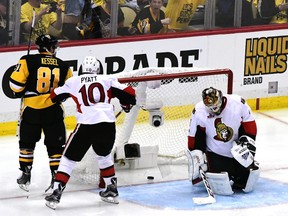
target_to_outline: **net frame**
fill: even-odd
[[[187,82],[189,84],[190,83],[198,82],[198,77],[219,76],[223,75],[227,77],[227,88],[225,89],[225,93],[231,94],[233,90],[233,72],[229,69],[214,69],[192,68],[146,68],[142,69],[126,73],[126,74],[123,73],[117,74],[119,82],[136,87],[135,83],[153,82],[157,80],[161,80],[161,88],[165,85],[165,81],[168,81],[168,85],[170,82],[169,80],[173,80],[177,79],[183,83]],[[128,140],[130,137],[126,135],[126,137],[116,138],[115,146],[122,146],[120,152],[117,150],[116,158],[119,159],[124,158],[124,154],[123,145],[131,141]],[[165,157],[169,157],[176,158],[180,157],[184,155],[184,150],[179,151],[179,152],[174,154],[170,152],[170,154],[168,149],[164,150],[159,144],[160,148],[158,156]],[[186,110],[186,118],[190,118],[193,107],[184,107],[189,112],[188,114]],[[186,147],[186,140],[182,139],[181,141],[182,145],[179,145],[179,149],[182,149]],[[204,88],[202,89],[198,89],[197,92],[198,95],[201,99],[201,93]],[[122,130],[133,130],[130,128],[135,126],[127,126],[123,125],[126,127]],[[136,138],[131,142],[133,143],[135,142],[140,144],[145,145],[145,143],[138,142]],[[186,126],[183,130],[188,130],[188,124],[186,119]],[[187,99],[183,99],[186,101],[181,104],[187,104]],[[181,100],[183,97],[178,96],[177,99]],[[181,132],[182,136],[187,138],[183,132]],[[147,127],[143,130],[150,130]],[[148,118],[146,114],[146,123]],[[116,124],[117,123],[122,122],[117,120]],[[159,131],[161,135],[164,132]],[[155,143],[154,141],[150,140],[150,142]],[[136,99],[137,97],[137,89],[136,91]],[[195,101],[195,105],[199,101]],[[129,113],[127,118],[129,118],[130,113]],[[206,88],[211,86],[205,86]],[[188,97],[185,94],[184,97]],[[116,131],[119,131],[118,127]],[[162,142],[166,142],[163,139]],[[188,80],[185,81],[186,77]],[[175,147],[176,152],[177,147]],[[173,133],[173,130],[170,132]],[[196,78],[195,80],[192,78]],[[139,122],[139,120],[136,121]]]
[[[227,77],[227,82],[226,93],[231,94],[233,91],[233,73],[230,69],[226,68],[222,69],[186,68],[146,68],[127,72],[120,72],[122,73],[111,75],[117,78],[120,83],[124,83],[130,85],[133,83],[145,82],[149,81],[162,80],[179,79],[191,77],[201,77],[217,75],[223,75]],[[79,166],[73,171],[73,175],[77,174],[77,181],[83,183],[93,184],[98,183],[99,175],[99,171],[94,152],[90,149],[83,159]],[[163,164],[177,164],[177,160],[179,159],[180,163],[183,163],[184,150],[175,156],[169,157],[162,155],[158,155],[158,165]],[[117,129],[117,134],[119,125],[118,121],[122,122],[121,125],[125,119],[126,115],[121,108],[117,98],[116,102],[112,100],[111,102],[115,107],[115,115],[117,115],[117,119],[116,123]],[[115,154],[115,147],[119,146],[119,142],[117,145],[117,136],[113,150],[113,154]],[[117,161],[117,157],[114,155],[115,162]],[[187,162],[184,157],[184,163]],[[201,94],[202,88],[200,92]]]

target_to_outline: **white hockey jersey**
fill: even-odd
[[[197,129],[197,125],[201,127],[201,130],[205,131],[206,135],[206,150],[213,152],[220,155],[232,158],[233,157],[230,151],[234,140],[238,139],[238,131],[241,125],[252,131],[256,133],[256,128],[255,120],[252,114],[251,108],[247,104],[244,99],[237,95],[223,95],[224,107],[220,115],[212,115],[206,107],[202,101],[196,104],[196,105],[190,120],[190,124],[188,138],[194,141]]]
[[[133,88],[124,84],[119,83],[117,79],[113,77],[106,75],[84,74],[80,76],[74,76],[68,79],[62,87],[55,88],[52,92],[50,96],[51,96],[52,101],[57,101],[61,100],[61,96],[69,94],[75,102],[77,106],[77,111],[76,115],[77,123],[84,124],[94,124],[102,122],[115,122],[116,118],[115,119],[114,108],[112,104],[110,104],[111,98],[121,96],[122,104],[130,104],[134,105],[136,103],[135,98],[135,92]]]

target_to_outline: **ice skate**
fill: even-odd
[[[21,175],[17,180],[17,182],[20,188],[25,191],[28,192],[29,192],[29,188],[31,177],[31,171],[32,167],[30,166],[26,167],[25,166],[25,170],[24,172],[23,170]]]
[[[46,188],[45,193],[50,189],[53,190],[54,180],[56,173],[56,171],[51,171],[51,173],[52,177],[51,182],[47,189]]]
[[[102,191],[99,192],[99,194],[102,200],[106,202],[117,204],[119,203],[118,200],[118,195],[117,184],[117,180],[116,178],[112,178],[111,180],[112,184],[108,185],[107,186],[106,190]]]
[[[65,186],[62,186],[61,183],[58,186],[58,188],[54,190],[52,194],[45,197],[46,202],[46,206],[54,210],[56,209],[58,203],[60,203],[60,198],[61,200],[62,193],[65,188]]]

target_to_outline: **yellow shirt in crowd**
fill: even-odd
[[[170,22],[169,28],[177,31],[186,30],[196,10],[199,5],[203,5],[205,4],[205,0],[169,0],[165,11],[165,17],[171,19],[171,24]]]

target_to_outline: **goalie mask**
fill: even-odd
[[[36,45],[39,52],[48,52],[53,55],[55,55],[59,48],[59,44],[57,38],[54,37],[50,35],[46,34],[47,35],[42,35],[37,38],[35,42]]]
[[[214,114],[218,115],[221,113],[222,97],[222,93],[221,91],[216,89],[212,87],[211,87],[204,89],[202,92],[202,98],[205,105],[208,109],[210,111]]]
[[[92,56],[86,56],[84,59],[84,60],[80,69],[78,75],[87,74],[100,74],[100,65],[99,61],[96,57]]]

